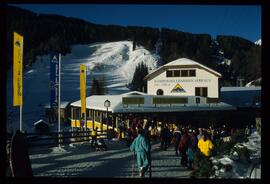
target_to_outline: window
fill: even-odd
[[[156,93],[158,95],[163,95],[163,93],[164,93],[162,89],[158,89]]]
[[[80,109],[75,107],[73,112],[74,112],[73,116],[74,114],[73,118],[78,120],[79,118],[80,120]]]
[[[196,75],[196,70],[194,69],[190,70],[170,70],[166,71],[166,77],[195,77]]]
[[[188,70],[181,70],[181,77],[188,77]]]
[[[168,70],[166,73],[166,77],[172,77],[172,71]]]
[[[180,70],[174,70],[173,76],[176,77],[180,77]]]
[[[196,70],[189,70],[189,76],[191,77],[195,77],[196,75]]]
[[[195,96],[199,96],[206,97],[208,96],[208,91],[207,87],[195,87]]]

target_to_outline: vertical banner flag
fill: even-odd
[[[59,54],[54,52],[50,52],[50,93],[50,104],[51,108],[57,108],[58,104],[58,92],[59,76]]]
[[[85,117],[86,115],[86,66],[84,65],[80,65],[80,89],[81,105],[81,118],[83,115],[82,116],[83,112]]]
[[[23,102],[22,98],[23,94],[22,76],[23,72],[22,70],[23,64],[23,36],[19,35],[18,33],[14,32],[14,47],[13,58],[14,56],[13,65],[13,106],[22,106]]]

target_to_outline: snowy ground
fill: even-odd
[[[100,78],[104,78],[107,85],[108,94],[121,94],[130,90],[125,85],[131,82],[136,67],[140,62],[144,62],[149,67],[149,71],[156,69],[159,56],[152,53],[142,47],[137,47],[136,50],[132,51],[132,41],[121,41],[117,42],[99,43],[84,45],[76,45],[72,46],[71,53],[61,57],[61,101],[73,102],[79,100],[80,96],[79,75],[79,68],[80,64],[86,64],[88,69],[87,80],[87,94],[89,94],[93,77],[100,79]],[[44,106],[50,102],[50,69],[49,56],[41,56],[43,57],[38,57],[35,63],[24,70],[23,79],[23,112],[22,116],[23,122],[23,130],[29,132],[33,132],[33,123],[44,117]],[[13,85],[12,78],[13,72],[11,68],[7,75],[7,112],[8,118],[7,131],[11,131],[12,127],[14,132],[19,126],[19,107],[12,107],[13,93]]]
[[[71,146],[66,146],[61,149],[54,148],[39,150],[41,149],[30,149],[30,158],[32,165],[34,176],[63,177],[110,177],[119,178],[138,177],[138,171],[136,166],[132,167],[134,163],[133,154],[123,142],[107,142],[108,151],[102,152],[96,152],[90,148],[89,144],[78,144]],[[180,157],[176,157],[172,147],[166,151],[162,151],[158,148],[159,144],[154,144],[152,147],[152,177],[179,178],[188,178],[190,173],[186,168],[180,166]],[[147,172],[145,177],[149,177],[149,173]]]
[[[243,143],[238,143],[234,146],[237,147],[242,147],[240,148],[246,147],[249,151],[250,149],[250,162],[245,162],[238,159],[238,156],[236,152],[231,152],[231,154],[222,156],[222,158],[212,158],[212,161],[214,165],[215,171],[215,176],[211,176],[214,178],[243,178],[241,179],[248,178],[261,178],[261,137],[257,132],[253,132],[248,138],[248,141]],[[231,165],[232,169],[228,171],[226,171],[225,166],[227,165]],[[225,167],[218,168],[217,164],[221,164]]]

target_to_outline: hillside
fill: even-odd
[[[149,69],[156,69],[159,56],[152,54],[147,50],[142,47],[137,47],[136,50],[132,51],[132,41],[123,41],[119,42],[113,42],[79,45],[72,45],[71,53],[61,57],[61,102],[65,101],[72,102],[76,101],[80,98],[79,71],[79,64],[86,64],[88,69],[87,76],[87,94],[89,94],[93,78],[104,78],[106,82],[108,90],[108,94],[120,94],[129,91],[126,84],[131,82],[135,68],[140,62],[144,62],[148,67]],[[44,106],[50,102],[50,69],[49,56],[47,55],[37,57],[36,62],[25,70],[23,80],[23,93],[24,97],[23,112],[23,129],[29,131],[27,132],[33,131],[33,123],[41,118],[44,118]],[[8,131],[10,131],[9,126],[12,122],[13,129],[14,128],[19,126],[19,108],[12,107],[12,95],[7,95],[8,125]],[[10,68],[8,73],[7,84],[7,94],[12,94],[12,72]]]

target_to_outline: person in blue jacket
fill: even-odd
[[[147,140],[143,134],[143,130],[141,129],[139,129],[138,132],[138,136],[135,138],[130,147],[130,150],[136,154],[137,158],[137,165],[139,168],[140,172],[140,176],[143,177],[144,177],[145,172],[148,170],[149,164],[149,159],[148,155],[150,150],[150,144]]]

